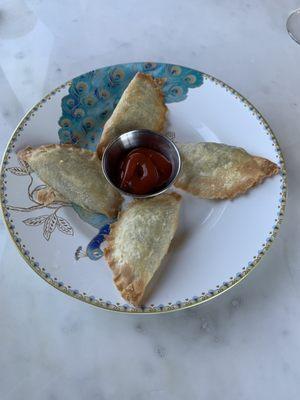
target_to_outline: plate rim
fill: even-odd
[[[0,170],[1,179],[0,194],[0,207],[4,223],[14,244],[28,266],[46,282],[61,292],[66,294],[71,297],[102,309],[121,313],[134,314],[163,314],[191,308],[209,301],[221,295],[237,285],[245,279],[259,264],[263,257],[271,247],[274,240],[278,233],[285,214],[288,188],[287,185],[287,173],[285,160],[277,138],[267,121],[260,112],[248,99],[222,80],[202,71],[176,64],[164,63],[161,64],[173,65],[194,70],[202,74],[204,80],[207,79],[224,88],[232,94],[246,106],[265,128],[267,132],[271,137],[278,155],[281,169],[281,205],[278,211],[278,216],[263,249],[258,252],[254,259],[247,268],[238,273],[235,277],[211,290],[197,298],[187,299],[183,302],[172,303],[151,307],[126,307],[118,303],[114,304],[97,299],[89,295],[84,295],[63,285],[51,278],[48,273],[38,266],[30,258],[26,256],[25,251],[17,241],[12,228],[6,216],[8,212],[5,205],[5,198],[4,194],[5,190],[5,170],[10,149],[17,138],[19,132],[23,130],[23,126],[34,114],[44,104],[63,89],[71,85],[73,79],[84,74],[104,68],[112,68],[124,65],[124,63],[98,67],[97,69],[85,72],[58,86],[46,95],[26,112],[17,125],[9,139],[4,151],[2,158]],[[133,62],[128,64],[136,64],[142,62]]]

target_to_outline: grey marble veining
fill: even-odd
[[[152,60],[182,64],[205,71],[225,81],[249,98],[266,117],[279,140],[287,162],[289,190],[287,213],[278,238],[259,266],[244,282],[215,300],[197,308],[167,315],[151,316],[129,316],[103,311],[70,298],[52,288],[32,272],[18,254],[0,221],[0,400],[80,399],[111,400],[123,399],[142,400],[213,399],[250,400],[254,399],[293,400],[299,399],[300,387],[299,336],[300,332],[300,266],[299,259],[300,217],[299,196],[300,178],[299,169],[300,133],[300,47],[291,40],[285,29],[285,21],[290,11],[300,6],[296,0],[236,0],[188,1],[168,0],[86,1],[0,0],[0,151],[1,155],[12,131],[24,112],[52,88],[89,69],[129,61]]]

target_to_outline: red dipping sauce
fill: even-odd
[[[155,191],[162,187],[169,179],[172,173],[172,165],[169,159],[159,152],[148,148],[139,147],[132,150],[123,157],[118,168],[119,173],[118,180],[120,189],[126,192],[138,195],[144,195]]]

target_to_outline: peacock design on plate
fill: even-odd
[[[148,62],[144,63],[137,63],[121,64],[110,67],[101,68],[84,74],[72,80],[68,95],[63,98],[61,103],[62,115],[59,121],[60,128],[58,134],[61,143],[71,143],[80,147],[94,151],[100,139],[105,123],[112,113],[127,86],[137,72],[146,73],[160,79],[165,102],[169,103],[183,101],[187,96],[189,89],[201,86],[203,82],[203,76],[200,72],[181,66],[161,63]],[[86,222],[98,229],[97,235],[86,245],[85,249],[81,245],[75,250],[75,260],[88,256],[92,260],[97,260],[104,255],[100,247],[109,231],[110,221],[103,215],[89,213],[77,206],[72,205],[79,216]],[[168,135],[173,137],[173,132]]]
[[[95,151],[103,130],[104,124],[110,116],[127,86],[137,72],[147,73],[160,80],[162,90],[166,103],[183,101],[187,96],[189,89],[201,86],[203,82],[203,75],[198,71],[177,65],[149,62],[144,63],[137,63],[121,64],[110,67],[101,68],[81,75],[72,80],[68,94],[62,98],[61,104],[62,114],[58,122],[60,127],[58,133],[60,143],[70,143],[79,147]],[[79,246],[75,251],[75,259],[79,260],[83,257],[87,257],[92,260],[97,260],[103,256],[101,246],[110,230],[110,225],[113,221],[104,215],[93,213],[62,199],[54,199],[52,203],[44,204],[38,202],[36,198],[37,191],[46,189],[46,185],[34,185],[34,175],[27,165],[21,164],[8,170],[15,175],[28,178],[28,196],[33,205],[29,207],[21,207],[10,205],[6,207],[13,211],[28,212],[39,210],[43,210],[42,214],[24,219],[24,224],[33,227],[42,226],[44,239],[49,241],[54,231],[58,230],[67,235],[74,235],[74,230],[69,221],[61,216],[58,212],[64,207],[72,207],[79,217],[84,221],[98,230],[97,234],[84,246]],[[174,133],[169,131],[168,136],[174,139]]]

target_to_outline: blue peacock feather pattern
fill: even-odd
[[[62,115],[59,121],[60,128],[58,134],[61,143],[71,143],[80,147],[94,151],[100,139],[105,122],[110,116],[127,86],[137,72],[141,72],[149,74],[156,78],[160,78],[162,83],[162,89],[166,103],[183,101],[187,97],[188,89],[198,87],[203,84],[203,75],[199,72],[182,66],[160,63],[148,62],[144,63],[137,63],[121,64],[110,67],[101,68],[84,74],[72,80],[68,95],[62,98]],[[85,211],[74,205],[75,210],[82,219],[99,229],[99,233],[91,241],[88,245],[86,251],[77,249],[75,257],[77,259],[85,255],[94,260],[99,259],[102,254],[100,246],[106,235],[104,227],[110,223],[104,215],[95,214],[87,216]]]

